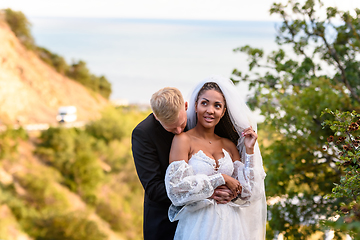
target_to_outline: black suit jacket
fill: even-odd
[[[151,113],[148,117],[136,126],[132,133],[132,148],[133,156],[138,176],[142,184],[145,191],[144,204],[144,215],[143,232],[145,240],[160,240],[173,239],[177,224],[177,222],[171,223],[168,218],[168,209],[171,203],[166,193],[164,180],[166,170],[169,164],[169,154],[172,140],[175,135],[165,130],[162,126]]]

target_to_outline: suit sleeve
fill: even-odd
[[[163,202],[170,203],[165,188],[164,177],[161,173],[161,168],[156,147],[149,137],[146,131],[138,127],[133,130],[132,137],[132,149],[136,170],[139,178],[142,184],[146,194],[151,200],[159,203]]]

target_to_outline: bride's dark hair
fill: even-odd
[[[217,83],[213,82],[206,82],[199,91],[197,95],[195,104],[197,104],[200,95],[209,90],[214,90],[222,94],[225,103],[224,106],[226,108],[224,116],[220,119],[219,123],[216,125],[214,133],[218,135],[218,136],[229,139],[236,145],[239,138],[239,136],[234,127],[229,116],[226,103],[226,99],[223,93]]]

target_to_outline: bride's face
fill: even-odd
[[[197,113],[198,124],[200,124],[204,126],[205,127],[215,127],[216,125],[220,120],[224,114],[225,112],[225,102],[222,94],[219,92],[215,90],[211,89],[212,90],[207,90],[200,95],[196,103],[195,108],[195,109]]]

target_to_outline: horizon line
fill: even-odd
[[[207,21],[228,22],[267,22],[272,23],[283,22],[279,19],[280,20],[266,19],[225,19],[197,18],[176,18],[154,17],[127,17],[105,16],[55,16],[35,15],[27,15],[27,17],[34,18],[53,18],[84,19],[107,19],[128,20],[152,20],[183,21]]]

